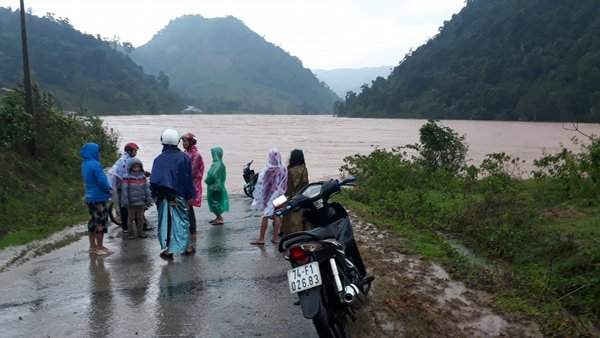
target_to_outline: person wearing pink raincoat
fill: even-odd
[[[191,160],[193,182],[196,193],[195,197],[191,202],[189,206],[190,231],[191,237],[186,254],[192,254],[196,252],[195,245],[196,241],[197,225],[194,209],[194,207],[200,208],[202,201],[202,194],[203,188],[202,188],[204,172],[204,163],[201,155],[196,146],[197,140],[194,134],[190,133],[186,133],[181,138],[185,153]]]

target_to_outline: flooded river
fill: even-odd
[[[325,116],[241,115],[147,115],[143,116],[104,116],[105,123],[120,134],[120,144],[133,141],[141,146],[140,156],[149,170],[153,159],[161,150],[160,135],[164,128],[173,127],[182,133],[190,131],[197,135],[199,140],[198,146],[208,165],[210,148],[216,144],[224,148],[224,158],[228,171],[228,188],[234,192],[239,192],[242,186],[241,171],[245,163],[254,160],[257,169],[264,165],[267,152],[272,146],[280,149],[286,159],[292,149],[301,147],[304,151],[312,180],[337,176],[344,157],[357,153],[367,154],[376,146],[388,148],[417,142],[419,129],[426,121],[422,120],[388,119],[354,119]],[[571,139],[577,133],[564,129],[572,126],[558,123],[504,122],[486,121],[444,121],[445,124],[466,135],[469,151],[468,157],[474,164],[479,163],[486,154],[494,152],[506,152],[527,161],[523,166],[524,171],[531,169],[533,159],[540,157],[544,153],[557,151],[561,144],[577,150]],[[600,134],[600,124],[582,124],[578,126],[583,132]]]

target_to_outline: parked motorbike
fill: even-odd
[[[374,278],[366,275],[366,270],[355,241],[349,216],[343,206],[338,203],[329,203],[331,196],[340,191],[342,187],[352,185],[356,178],[349,178],[342,181],[334,180],[311,183],[289,200],[284,195],[273,202],[276,208],[275,215],[280,217],[294,210],[302,209],[304,219],[315,227],[311,230],[289,234],[280,239],[279,252],[285,252],[285,257],[291,264],[292,268],[287,273],[290,292],[298,295],[304,317],[312,320],[319,337],[350,337],[347,328],[348,319],[355,320],[355,313],[365,301]]]
[[[243,170],[244,187],[243,188],[245,195],[250,198],[253,198],[253,194],[256,184],[258,180],[258,173],[257,173],[252,169],[251,168],[253,161],[249,161],[251,162],[247,163]]]

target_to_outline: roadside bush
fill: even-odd
[[[458,173],[464,169],[466,164],[466,156],[468,148],[465,142],[465,135],[461,136],[449,127],[440,125],[436,120],[430,120],[420,128],[420,144],[415,145],[415,149],[419,152],[419,156],[418,160],[424,167],[434,171],[439,170],[444,170],[454,174]]]
[[[40,238],[67,225],[71,225],[80,220],[86,214],[82,202],[83,193],[80,172],[81,159],[78,152],[85,142],[96,142],[101,146],[103,162],[107,165],[116,159],[117,136],[102,126],[102,121],[94,117],[67,116],[55,107],[53,97],[35,89],[34,104],[36,111],[36,120],[25,113],[23,94],[20,90],[15,90],[0,97],[0,176],[3,180],[0,190],[0,248],[12,244],[20,244],[32,239]]]
[[[536,168],[532,173],[534,177],[547,193],[545,197],[551,201],[558,201],[566,199],[578,199],[588,205],[598,205],[598,199],[600,196],[600,139],[595,137],[590,137],[590,143],[582,146],[580,153],[575,153],[565,148],[555,154],[550,154],[546,155],[540,159],[533,161]]]
[[[535,162],[536,169],[528,179],[520,169],[521,160],[504,153],[488,154],[480,166],[465,166],[466,145],[463,138],[449,128],[440,126],[434,121],[429,121],[421,129],[421,144],[411,145],[389,150],[377,149],[368,155],[357,155],[346,158],[342,171],[357,176],[359,185],[348,196],[365,206],[371,213],[435,236],[441,232],[453,238],[458,238],[480,255],[506,269],[503,283],[497,283],[493,269],[483,268],[480,274],[467,271],[468,275],[478,279],[478,284],[493,283],[485,286],[494,291],[516,295],[517,299],[506,308],[518,304],[522,308],[534,306],[545,319],[541,320],[546,333],[557,331],[566,335],[581,334],[580,328],[589,324],[576,324],[564,318],[561,311],[567,310],[581,321],[598,325],[600,317],[600,209],[598,205],[600,194],[600,141],[594,137],[577,153],[564,149],[559,153],[545,156]],[[432,247],[418,244],[414,247]],[[414,236],[414,240],[427,237]]]

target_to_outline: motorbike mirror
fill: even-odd
[[[282,195],[274,200],[273,203],[274,207],[277,208],[281,206],[287,202],[287,199],[285,195]]]

